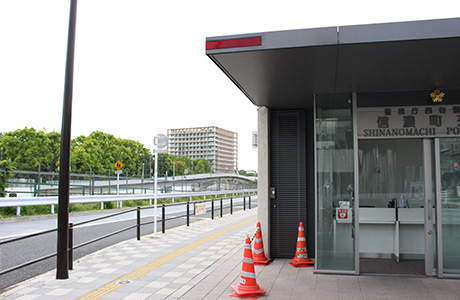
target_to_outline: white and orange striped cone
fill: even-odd
[[[249,237],[247,237],[245,243],[244,249],[244,253],[242,267],[242,271],[240,276],[240,280],[239,284],[231,287],[234,291],[230,296],[235,297],[250,299],[257,299],[262,295],[267,292],[256,283],[255,272],[251,248],[251,242]]]
[[[294,258],[290,260],[289,264],[294,267],[298,268],[303,267],[310,267],[314,266],[314,261],[308,258],[307,248],[304,227],[303,222],[300,222],[298,232],[298,236],[296,250],[296,254]]]
[[[271,259],[266,258],[264,251],[263,242],[262,238],[260,222],[257,222],[256,229],[256,234],[254,239],[253,250],[253,257],[254,265],[268,265],[271,261]]]

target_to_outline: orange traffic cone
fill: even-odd
[[[244,250],[244,254],[242,267],[242,271],[240,276],[240,280],[239,284],[231,287],[234,291],[230,296],[235,297],[251,299],[257,299],[262,295],[267,292],[256,283],[254,265],[252,255],[251,246],[251,242],[248,236],[245,242]]]
[[[271,259],[266,258],[264,251],[263,242],[262,238],[260,222],[258,222],[256,226],[256,233],[254,241],[253,250],[253,257],[254,265],[268,265],[271,261]]]
[[[298,233],[297,245],[296,250],[296,254],[294,258],[290,260],[289,264],[296,268],[305,267],[311,267],[314,265],[314,261],[308,258],[307,248],[304,227],[303,222],[300,222]]]

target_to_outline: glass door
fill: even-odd
[[[316,170],[316,222],[317,226],[316,235],[316,250],[315,273],[343,273],[356,274],[355,231],[355,214],[354,181],[354,143],[353,122],[351,112],[351,95],[316,95],[316,110]]]
[[[438,154],[436,165],[440,167],[437,170],[438,186],[441,186],[437,191],[439,195],[437,218],[441,221],[437,225],[437,229],[441,238],[438,242],[438,262],[439,276],[443,277],[447,276],[460,277],[460,170],[459,166],[460,162],[460,138],[441,138],[436,141],[436,146]]]
[[[360,273],[403,275],[435,275],[434,270],[436,233],[433,227],[433,220],[435,199],[434,168],[434,148],[432,139],[368,139],[359,141],[359,237]]]

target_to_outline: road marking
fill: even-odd
[[[217,232],[199,240],[190,244],[165,255],[134,271],[121,277],[76,299],[79,300],[88,300],[99,299],[105,296],[121,287],[123,285],[117,285],[114,283],[121,281],[131,281],[135,280],[159,267],[177,257],[183,254],[220,236],[257,219],[257,216],[256,216],[249,219]]]

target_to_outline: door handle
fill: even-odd
[[[428,220],[432,220],[433,209],[431,201],[433,200],[429,199],[427,201],[428,206],[427,209],[427,216]]]
[[[275,187],[270,187],[270,198],[272,199],[276,198],[276,191]]]

